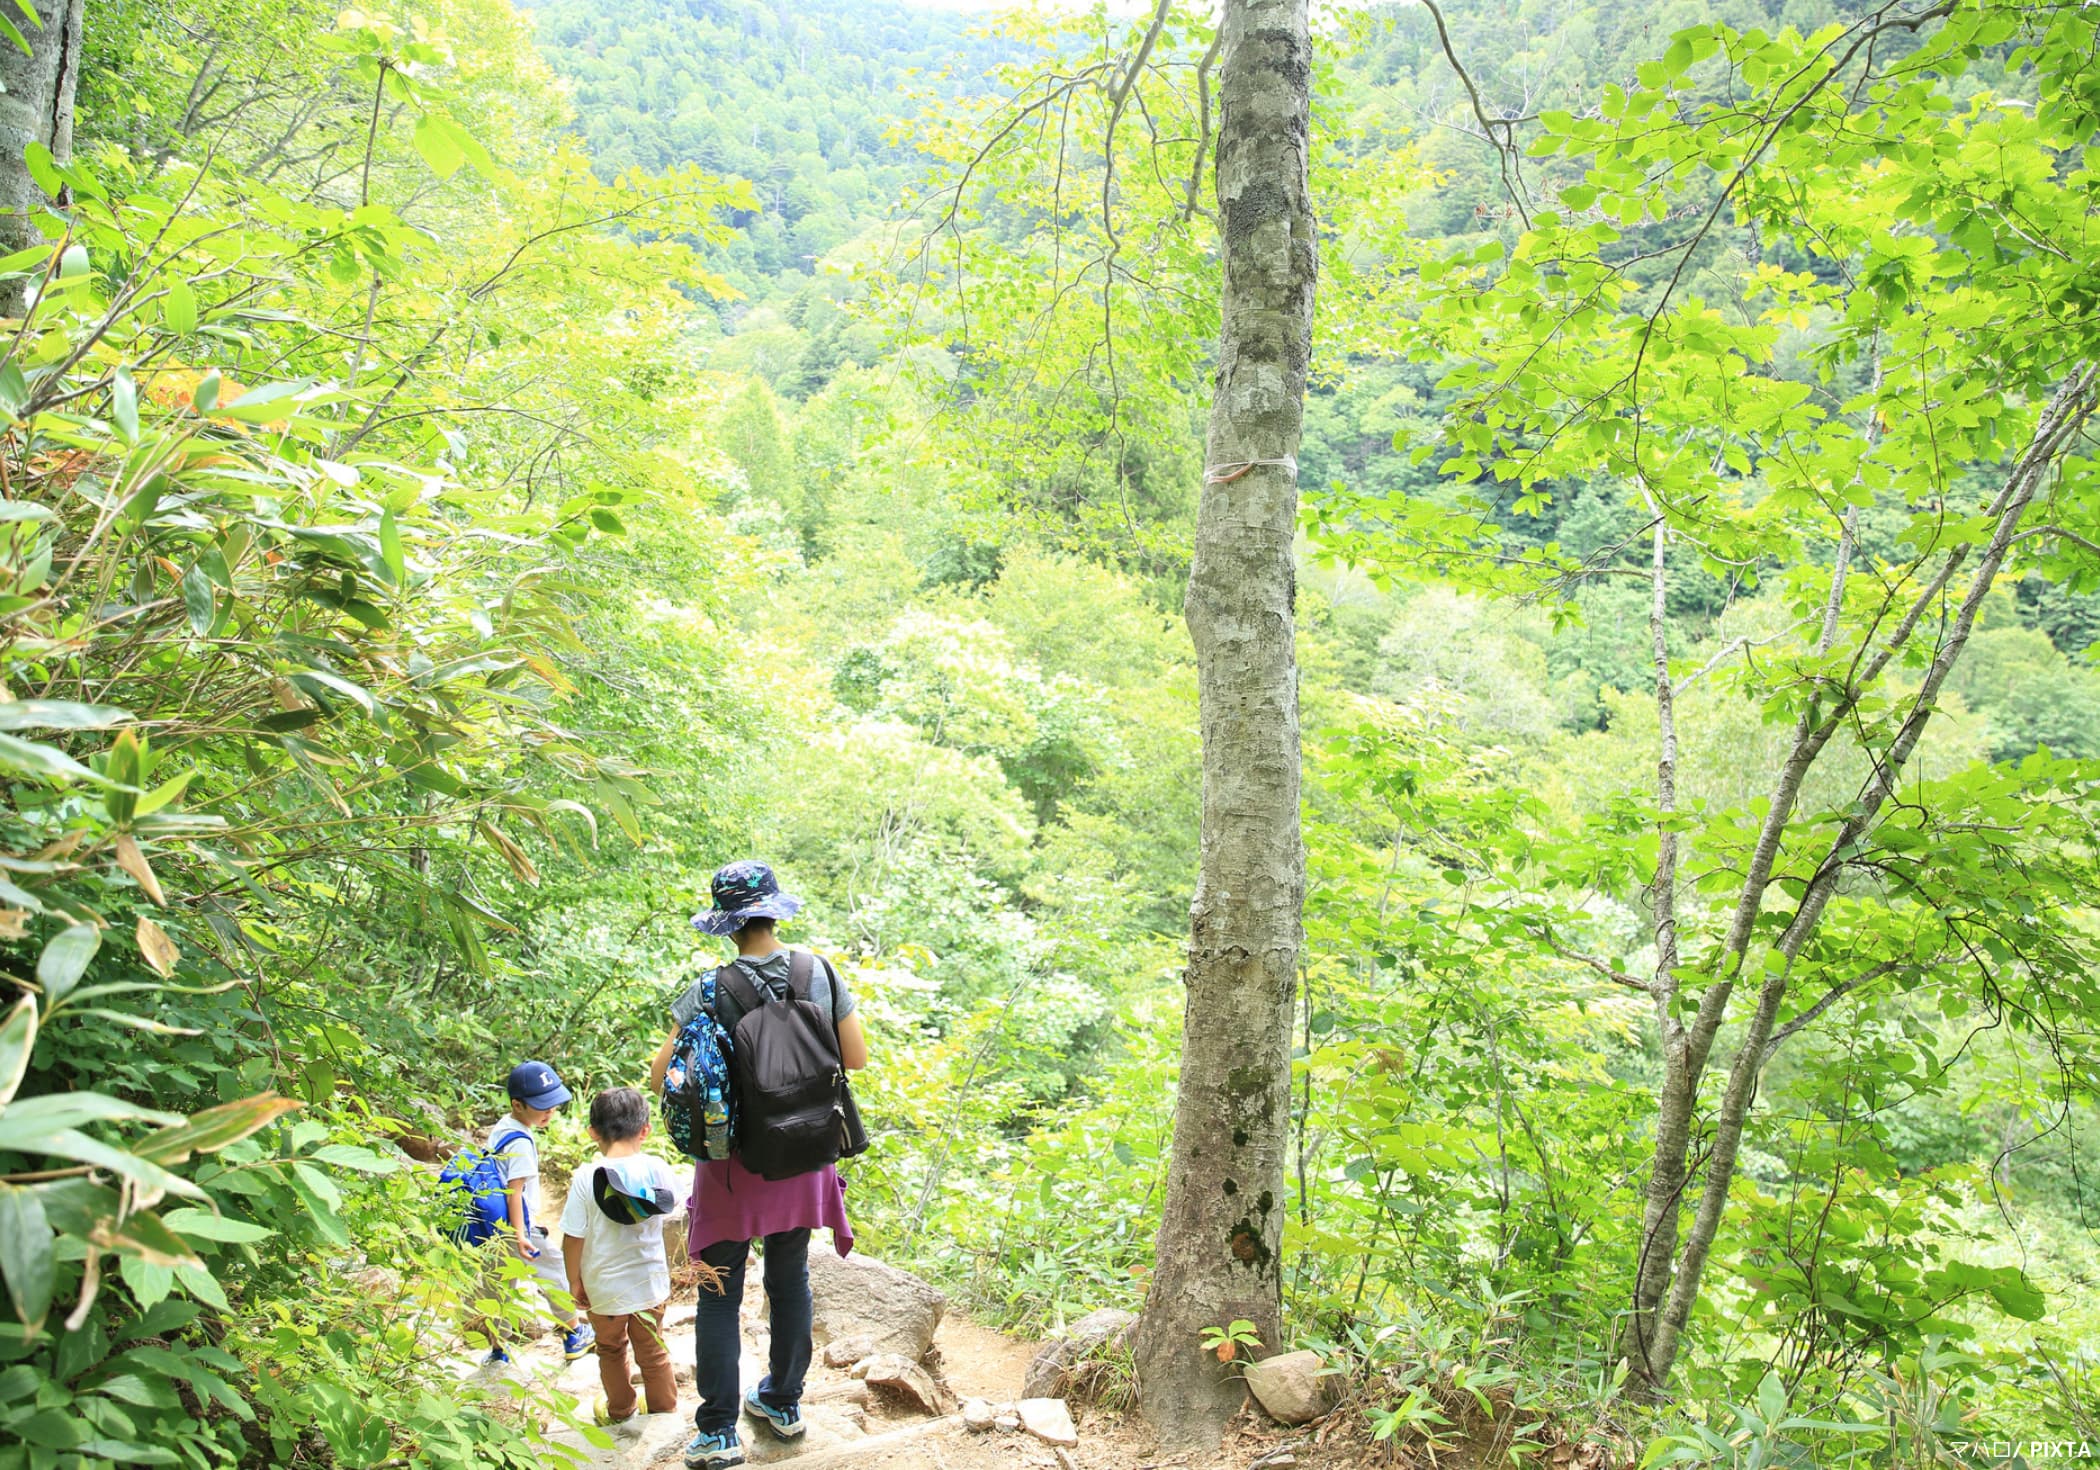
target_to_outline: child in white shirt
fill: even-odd
[[[673,1413],[678,1405],[674,1371],[661,1323],[671,1290],[660,1217],[676,1207],[675,1179],[663,1160],[640,1150],[650,1131],[649,1103],[635,1088],[618,1088],[599,1094],[590,1105],[589,1130],[602,1153],[573,1176],[561,1221],[568,1290],[594,1328],[603,1392],[595,1404],[595,1419],[601,1425],[623,1422],[637,1413],[637,1397],[629,1374],[628,1345],[643,1378],[648,1413]]]

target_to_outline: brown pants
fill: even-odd
[[[596,1352],[609,1418],[617,1421],[633,1415],[638,1400],[630,1377],[629,1348],[631,1340],[634,1360],[642,1375],[649,1413],[675,1412],[678,1398],[672,1361],[662,1324],[666,1303],[643,1312],[613,1316],[588,1313],[596,1338]]]

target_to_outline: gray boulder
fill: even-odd
[[[1025,1373],[1022,1392],[1025,1398],[1056,1398],[1064,1396],[1071,1387],[1071,1369],[1111,1342],[1124,1339],[1137,1320],[1133,1313],[1116,1309],[1099,1309],[1080,1318],[1047,1342],[1036,1354]]]
[[[873,1353],[896,1353],[916,1363],[928,1353],[946,1308],[942,1292],[909,1273],[859,1255],[840,1259],[832,1249],[816,1248],[809,1253],[809,1272],[814,1308],[813,1337],[818,1344],[854,1337],[866,1338]]]
[[[1325,1414],[1331,1405],[1330,1380],[1320,1375],[1322,1360],[1316,1352],[1308,1350],[1278,1355],[1248,1366],[1244,1374],[1250,1392],[1271,1417],[1286,1425],[1304,1424]]]

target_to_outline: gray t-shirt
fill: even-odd
[[[813,956],[816,962],[810,981],[810,1000],[831,1013],[835,1025],[855,1010],[857,1003],[845,983],[822,956]],[[754,981],[755,989],[770,986],[785,994],[791,953],[784,947],[758,959],[741,955],[736,961]],[[674,1026],[681,1029],[701,1010],[705,976],[691,984],[670,1007]],[[715,1012],[723,1027],[732,1033],[745,1012],[729,989],[717,982]]]

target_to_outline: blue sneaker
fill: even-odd
[[[563,1341],[563,1353],[565,1361],[574,1363],[592,1352],[595,1345],[595,1333],[586,1320],[565,1333]]]
[[[499,1345],[491,1349],[481,1362],[483,1367],[506,1365],[512,1361],[506,1350]]]
[[[802,1436],[806,1427],[799,1414],[799,1405],[779,1408],[767,1404],[761,1397],[758,1389],[754,1388],[745,1396],[745,1407],[749,1412],[765,1421],[778,1438],[790,1439]]]
[[[735,1466],[744,1463],[744,1455],[734,1427],[718,1431],[697,1431],[685,1447],[683,1462],[690,1470],[697,1470],[701,1467]]]

